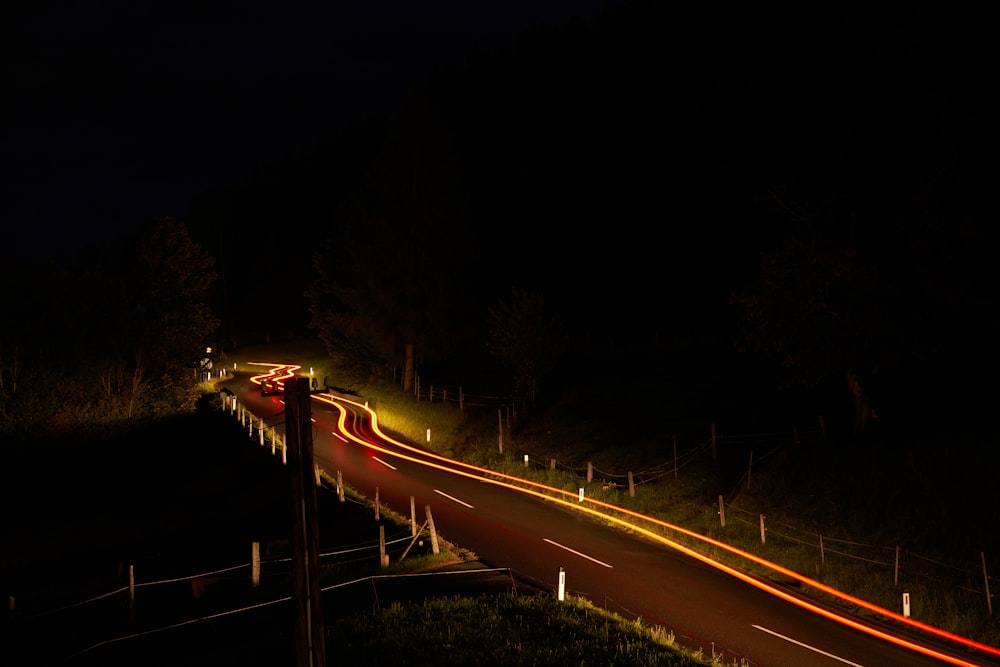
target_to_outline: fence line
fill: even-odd
[[[805,530],[784,522],[773,522],[789,532],[777,531],[769,527],[765,530],[767,537],[779,538],[817,550],[825,563],[826,554],[833,554],[851,560],[868,563],[884,568],[886,572],[892,573],[892,586],[921,584],[932,586],[928,592],[949,590],[959,591],[985,600],[988,613],[992,615],[991,593],[985,555],[981,553],[982,566],[975,569],[959,566],[898,546],[885,546],[832,537],[810,530]],[[756,532],[762,525],[767,512],[753,512],[733,504],[726,503],[725,509],[733,522],[749,526]],[[894,553],[893,559],[879,558],[876,554]],[[744,519],[742,515],[757,517],[761,522]],[[983,587],[975,588],[973,582],[979,582]],[[847,551],[843,547],[854,548],[854,553]],[[858,550],[872,552],[867,554],[857,553]],[[829,548],[831,543],[842,548]]]
[[[178,622],[172,624],[102,641],[80,651],[77,655],[81,655],[118,642],[158,633],[201,622],[208,621],[236,614],[253,611],[276,604],[292,601],[291,595],[283,597]],[[514,587],[513,575],[510,568],[485,568],[479,569],[438,572],[408,573],[377,575],[373,575],[322,587],[320,592],[325,592],[339,588],[369,581],[374,585],[378,580],[421,576],[440,576],[458,574],[481,574],[491,572],[507,572]],[[197,578],[197,574],[190,578]]]

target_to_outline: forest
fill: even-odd
[[[705,364],[710,382],[783,392],[807,413],[832,415],[845,437],[862,436],[876,421],[906,430],[990,427],[997,332],[992,191],[996,150],[993,46],[975,27],[911,13],[775,16],[757,8],[716,20],[704,11],[630,1],[589,22],[531,29],[493,51],[470,50],[461,65],[437,66],[391,115],[357,121],[317,139],[315,148],[232,175],[231,185],[201,193],[177,220],[151,220],[141,233],[63,264],[3,264],[4,325],[0,331],[0,424],[6,433],[58,432],[77,422],[121,423],[188,406],[205,346],[221,350],[253,342],[315,335],[356,368],[360,381],[394,367],[506,363],[519,391],[545,392],[543,376],[608,361],[641,377],[677,363]],[[155,401],[135,401],[149,387],[157,387]]]

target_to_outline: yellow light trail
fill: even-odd
[[[405,460],[537,497],[606,520],[655,540],[790,603],[841,624],[909,649],[961,667],[980,667],[975,663],[928,648],[829,611],[691,549],[664,536],[618,517],[581,504],[574,493],[565,490],[447,458],[394,439],[380,430],[376,413],[366,405],[346,398],[316,394],[313,398],[339,409],[338,428],[352,441],[380,452]],[[825,593],[901,623],[969,648],[1000,657],[1000,649],[951,633],[855,597],[781,566],[722,542],[670,523],[601,501],[587,498],[584,502],[641,520],[696,539],[782,574]],[[366,412],[370,416],[372,430],[385,441],[405,450],[417,453],[423,458],[413,457],[359,438],[350,433],[346,428],[347,411],[339,402],[348,403]],[[273,366],[271,372],[258,377],[277,375],[280,368],[288,369],[281,379],[292,378],[301,365],[259,364]],[[553,493],[574,498],[573,502],[549,495]],[[443,461],[446,465],[430,462],[428,458]],[[501,482],[497,477],[517,483]],[[524,485],[547,491],[542,493]],[[458,470],[456,466],[470,471]]]

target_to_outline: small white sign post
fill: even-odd
[[[910,616],[910,595],[908,591],[903,591],[903,616],[909,618]]]
[[[562,602],[565,598],[565,572],[563,567],[559,567],[558,594],[558,600]]]

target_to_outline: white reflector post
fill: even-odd
[[[565,572],[563,567],[559,567],[558,594],[558,600],[562,602],[565,598]]]
[[[579,490],[579,502],[582,502],[584,499],[584,487],[580,487]]]
[[[904,617],[910,617],[910,595],[908,591],[903,591],[903,613]]]

